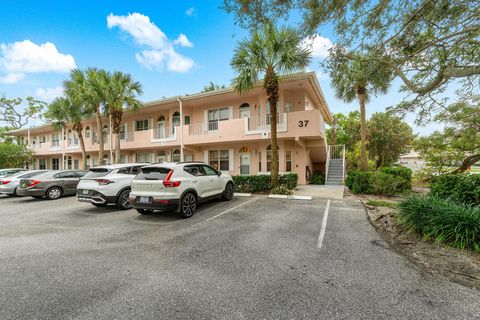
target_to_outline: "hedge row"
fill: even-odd
[[[348,172],[345,182],[346,186],[354,193],[387,195],[393,195],[405,192],[406,191],[411,190],[412,184],[412,172],[409,168],[398,166],[394,167],[387,167],[383,168],[379,171],[359,171],[353,170]]]
[[[271,179],[270,175],[251,175],[247,176],[232,176],[236,192],[251,193],[269,190],[272,188],[271,183]],[[279,177],[279,185],[284,186],[290,190],[297,188],[298,176],[296,173],[288,173]]]
[[[477,206],[480,206],[480,174],[447,174],[432,178],[430,185],[430,195],[445,199],[449,199],[458,203]]]
[[[410,230],[415,232],[426,239],[432,239],[439,243],[443,243],[461,249],[472,249],[480,253],[480,207],[476,207],[460,204],[450,200],[430,196],[424,197],[412,196],[400,203],[398,216],[399,222],[405,226]]]

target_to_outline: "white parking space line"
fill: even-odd
[[[328,216],[329,212],[330,202],[330,200],[327,200],[327,203],[325,209],[322,223],[318,240],[317,244],[317,248],[320,249],[322,245],[326,229]]]
[[[201,222],[198,224],[203,223],[204,223],[214,219],[225,214],[241,207],[253,202],[257,200],[256,196],[255,198],[249,200],[234,207],[220,213]]]

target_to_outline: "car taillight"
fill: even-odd
[[[174,171],[172,169],[167,175],[163,181],[164,188],[165,187],[176,187],[180,186],[181,182],[179,181],[171,181],[170,179],[173,174]]]
[[[94,180],[100,184],[98,185],[107,185],[115,182],[107,179],[96,179]]]
[[[27,187],[32,187],[41,183],[41,181],[37,180],[29,180],[27,183]]]
[[[11,182],[10,180],[1,180],[0,183],[0,185],[5,185]]]

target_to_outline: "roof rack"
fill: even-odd
[[[199,163],[206,164],[206,162],[202,161],[185,161],[181,162],[177,162],[177,164],[193,163]]]

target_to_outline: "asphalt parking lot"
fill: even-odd
[[[469,289],[423,272],[390,249],[367,222],[362,206],[358,202],[330,201],[327,220],[324,215],[327,200],[300,201],[258,198],[235,198],[230,202],[211,202],[200,206],[198,212],[190,219],[180,220],[173,214],[160,213],[143,217],[133,210],[119,211],[113,208],[97,208],[70,197],[54,201],[0,197],[0,319],[329,319],[480,319],[480,291]]]

